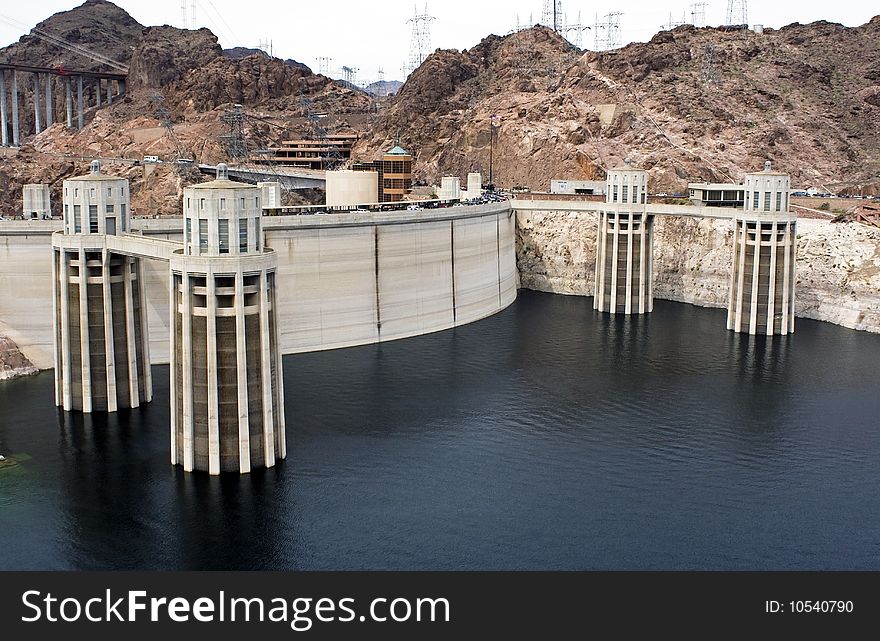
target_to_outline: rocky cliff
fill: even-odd
[[[504,186],[526,185],[535,190],[547,190],[551,178],[591,178],[628,157],[649,171],[654,191],[682,192],[690,180],[728,181],[761,166],[766,158],[793,176],[793,184],[806,186],[880,185],[880,47],[880,16],[855,29],[827,22],[765,30],[762,34],[685,26],[658,33],[649,43],[635,43],[613,52],[579,52],[547,28],[537,27],[503,37],[491,36],[467,51],[438,51],[410,76],[372,132],[358,149],[371,154],[397,136],[418,154],[417,172],[435,182],[444,174],[462,175],[469,170],[489,171],[491,119],[495,117],[494,161],[496,182]]]
[[[856,223],[833,223],[825,221],[803,219],[798,222],[796,314],[801,317],[830,322],[855,329],[880,333],[880,230]],[[722,220],[657,217],[654,230],[654,296],[658,298],[713,307],[727,307],[731,261],[732,223]],[[594,213],[517,212],[517,260],[522,287],[547,292],[593,296],[597,225]]]
[[[4,336],[0,336],[0,381],[36,373],[38,371],[28,359],[23,356],[18,347],[12,340]]]
[[[119,7],[103,0],[89,0],[78,8],[54,15],[36,27],[40,33],[64,39],[129,66],[128,95],[112,104],[87,109],[83,130],[69,130],[60,122],[33,137],[33,106],[28,106],[29,92],[22,92],[23,146],[16,156],[0,158],[0,182],[11,198],[0,210],[0,214],[11,215],[20,207],[21,185],[30,182],[49,182],[57,214],[60,210],[61,180],[86,171],[90,157],[139,159],[148,154],[171,160],[181,156],[208,163],[231,160],[222,138],[230,132],[222,117],[235,104],[244,106],[243,134],[249,151],[305,134],[314,124],[306,118],[305,103],[314,111],[342,115],[335,123],[353,114],[369,112],[374,105],[371,96],[316,73],[296,61],[273,58],[260,51],[239,49],[229,55],[222,50],[215,35],[207,29],[185,30],[169,26],[143,27]],[[129,165],[107,171],[127,176],[132,182],[133,210],[136,214],[178,214],[182,187],[201,178],[197,174],[177,173],[168,168],[133,168]],[[76,56],[37,37],[35,32],[0,52],[0,60],[50,66],[61,64],[71,69],[102,67],[86,56]]]

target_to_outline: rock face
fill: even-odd
[[[143,27],[124,10],[107,0],[88,0],[83,4],[71,10],[57,13],[38,24],[33,32],[21,37],[18,42],[0,50],[0,62],[49,66],[61,65],[69,69],[80,70],[110,70],[88,57],[77,54],[66,48],[62,48],[38,36],[42,33],[85,48],[119,63],[128,64],[132,57],[133,46],[140,36]]]
[[[214,34],[205,28],[191,31],[168,26],[144,28],[120,8],[103,0],[91,0],[73,10],[57,14],[40,24],[40,29],[85,45],[89,49],[129,65],[127,96],[109,106],[86,109],[84,129],[69,131],[59,122],[37,136],[26,135],[33,130],[33,106],[27,107],[30,93],[23,92],[23,148],[13,157],[0,157],[0,185],[12,200],[1,214],[8,215],[20,209],[21,185],[31,182],[49,182],[56,213],[60,213],[60,192],[62,179],[86,172],[91,157],[130,159],[128,165],[105,170],[131,178],[134,215],[180,215],[181,188],[201,179],[198,173],[172,171],[172,166],[132,167],[130,160],[153,154],[167,161],[182,157],[208,163],[231,161],[222,142],[230,127],[222,120],[227,108],[239,103],[245,107],[244,134],[249,151],[265,147],[280,140],[306,136],[313,125],[306,117],[305,102],[316,112],[333,113],[335,126],[349,128],[343,119],[372,110],[372,99],[365,93],[313,72],[306,66],[291,60],[284,61],[241,48],[225,55]],[[92,61],[63,58],[64,49],[57,49],[32,36],[25,36],[17,43],[0,51],[0,59],[39,65],[67,64],[70,68],[94,68]],[[334,125],[322,120],[322,125],[332,133]]]
[[[355,151],[371,154],[397,136],[418,154],[416,173],[435,183],[443,174],[463,175],[469,170],[489,171],[491,116],[497,117],[494,163],[496,183],[505,186],[523,185],[546,191],[552,178],[590,178],[627,157],[649,171],[653,190],[682,193],[690,180],[730,181],[762,166],[765,159],[792,175],[793,185],[839,187],[880,182],[880,48],[880,18],[863,25],[852,29],[832,23],[795,24],[761,34],[684,26],[657,34],[649,43],[634,43],[612,53],[576,52],[547,28],[537,27],[499,38],[491,35],[469,51],[438,51],[410,76],[372,132]]]
[[[796,270],[796,314],[801,317],[829,322],[856,329],[880,333],[880,230],[855,223],[833,223],[825,221],[802,219],[798,221],[798,244]],[[732,253],[732,225],[729,221],[657,217],[654,230],[654,296],[658,298],[712,307],[727,307]],[[517,212],[517,260],[522,287],[546,292],[593,296],[597,224],[594,214],[559,212]]]
[[[28,359],[24,357],[15,343],[9,338],[4,336],[0,336],[0,381],[6,380],[35,373],[38,371]]]

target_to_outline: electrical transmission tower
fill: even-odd
[[[357,73],[359,69],[356,67],[342,66],[343,80],[347,83],[352,86],[356,86]]]
[[[273,52],[273,41],[270,39],[263,40],[261,39],[258,44],[258,48],[266,53],[271,57],[274,57]]]
[[[244,133],[244,116],[242,105],[236,104],[226,110],[219,120],[228,126],[228,133],[220,136],[220,141],[229,157],[240,162],[246,159],[248,153]]]
[[[561,22],[563,14],[562,11],[561,0],[544,0],[542,15],[542,24],[558,32],[563,26]]]
[[[330,69],[332,61],[332,57],[322,56],[316,58],[318,65],[318,73],[325,76],[330,76]]]
[[[671,11],[669,14],[669,22],[661,26],[664,30],[671,30],[675,28],[684,24],[684,20],[680,21],[674,20]]]
[[[616,11],[606,14],[603,18],[603,22],[599,24],[598,16],[596,16],[594,28],[594,49],[597,51],[609,51],[620,47],[622,43],[620,21],[623,12]],[[601,38],[600,31],[602,32]]]
[[[697,2],[692,4],[691,5],[691,23],[696,27],[705,27],[706,25],[705,11],[708,4],[707,2]]]
[[[409,72],[413,71],[421,65],[430,53],[431,45],[431,23],[436,18],[428,14],[428,8],[426,3],[423,13],[420,15],[416,6],[414,16],[407,21],[412,27],[410,47]]]
[[[186,0],[180,0],[180,7],[182,24],[181,25],[183,29],[188,29],[188,20],[187,7]]]
[[[749,24],[748,17],[748,13],[747,0],[728,0],[728,4],[726,20],[725,24],[730,26],[739,25],[743,25],[747,26]]]
[[[566,24],[562,29],[562,35],[580,49],[583,49],[583,36],[585,32],[590,30],[590,27],[582,23],[581,14],[582,13],[578,12],[577,21],[573,24]]]

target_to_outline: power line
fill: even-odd
[[[128,66],[100,54],[94,52],[81,45],[70,42],[58,36],[33,27],[29,33],[40,39],[44,40],[55,46],[65,49],[79,55],[89,58],[94,61],[114,68],[125,73],[128,73]],[[27,29],[27,25],[7,16],[0,14],[0,18],[8,24],[17,28],[23,28]]]

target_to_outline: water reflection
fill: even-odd
[[[0,449],[32,456],[12,475],[0,469],[0,568],[426,568],[879,568],[880,514],[875,460],[880,453],[876,375],[880,337],[799,319],[796,335],[770,338],[737,335],[725,330],[724,311],[658,301],[649,317],[597,315],[589,299],[522,293],[518,302],[500,315],[455,330],[382,345],[284,357],[289,458],[274,469],[219,477],[185,473],[169,464],[167,368],[154,367],[155,401],[141,409],[109,415],[63,414],[52,407],[52,374],[0,385]]]

